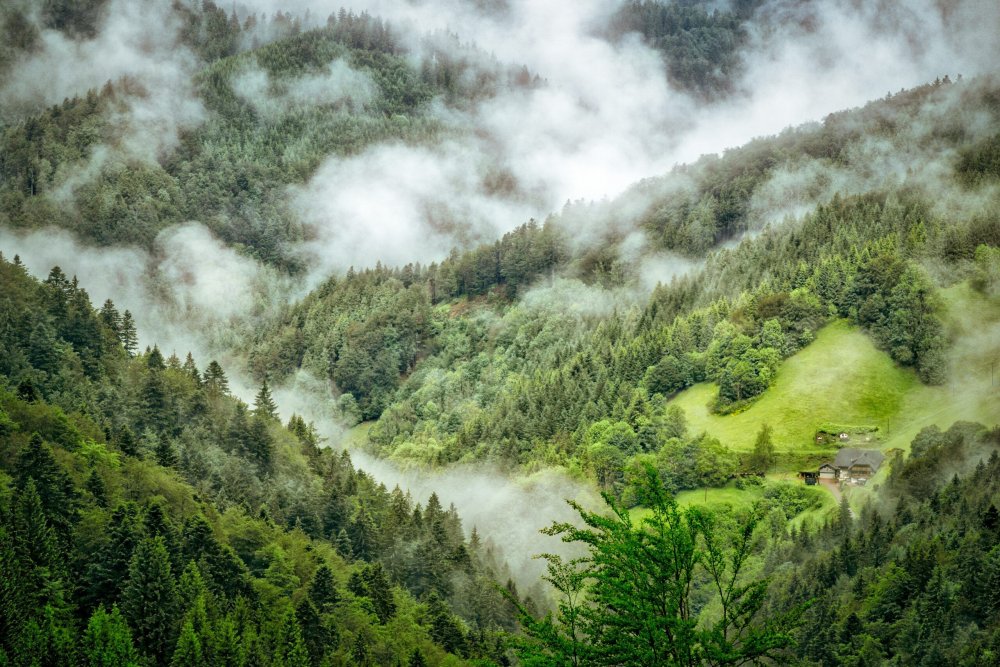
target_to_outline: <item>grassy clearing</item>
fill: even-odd
[[[890,420],[899,413],[906,397],[920,382],[912,372],[898,367],[863,332],[844,321],[837,321],[819,331],[815,341],[782,364],[773,384],[764,395],[743,412],[724,416],[712,414],[709,407],[717,392],[717,387],[709,382],[697,385],[677,396],[673,402],[685,410],[692,430],[708,432],[738,451],[750,451],[761,424],[767,423],[773,426],[776,449],[786,455],[825,454],[832,450],[826,446],[817,447],[814,438],[817,429],[823,422],[879,426],[879,434],[891,427]]]
[[[741,489],[733,481],[722,487],[682,491],[675,496],[680,507],[700,506],[723,513],[736,509],[749,506],[756,502],[764,501],[765,486],[747,486]],[[806,522],[816,525],[825,520],[827,516],[837,508],[837,502],[829,492],[819,487],[812,487],[820,504],[790,518],[789,525],[799,527]],[[644,508],[633,508],[629,513],[633,520],[640,521],[648,515],[649,511]],[[768,485],[779,481],[790,481],[800,483],[795,479],[786,475],[769,476]]]
[[[836,321],[820,330],[814,342],[783,363],[771,388],[744,412],[720,417],[711,413],[709,407],[717,392],[716,385],[703,382],[678,395],[672,402],[685,410],[692,430],[706,431],[737,451],[749,451],[761,424],[768,423],[774,428],[774,439],[781,461],[778,468],[788,471],[826,459],[836,450],[828,446],[818,446],[814,440],[816,429],[823,423],[878,426],[868,443],[857,437],[851,445],[906,450],[919,429],[934,423],[945,429],[957,420],[973,420],[992,425],[1000,421],[1000,362],[997,369],[997,386],[990,387],[990,362],[1000,359],[1000,299],[988,300],[961,283],[941,292],[947,309],[946,327],[953,344],[950,354],[951,382],[941,387],[924,386],[912,371],[898,366],[861,331],[845,321]]]

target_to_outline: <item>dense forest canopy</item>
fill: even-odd
[[[0,663],[14,665],[471,665],[998,664],[1000,636],[996,580],[1000,557],[1000,375],[1000,13],[980,3],[645,0],[535,3],[529,0],[324,3],[86,0],[11,1],[0,7]]]

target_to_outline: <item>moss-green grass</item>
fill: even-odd
[[[946,308],[946,329],[953,344],[949,352],[950,381],[942,386],[933,387],[922,384],[912,370],[898,366],[863,331],[845,321],[835,321],[819,331],[814,342],[782,363],[772,386],[743,412],[724,416],[712,414],[709,407],[717,393],[716,385],[704,382],[681,393],[672,402],[685,410],[692,431],[706,431],[737,451],[749,451],[762,424],[767,423],[774,428],[774,441],[780,458],[779,469],[790,470],[818,462],[833,453],[833,447],[816,445],[815,433],[822,423],[878,426],[870,442],[856,436],[852,446],[907,449],[911,440],[923,427],[934,423],[945,429],[957,420],[979,421],[991,426],[1000,420],[1000,362],[997,369],[997,386],[990,387],[990,360],[1000,360],[1000,299],[987,299],[962,283],[941,291]]]
[[[722,487],[697,489],[679,492],[675,497],[681,507],[700,506],[714,510],[724,512],[734,508],[745,507],[763,499],[765,486],[747,486],[742,489],[738,488],[735,482],[730,482]],[[823,522],[830,513],[836,510],[838,504],[831,493],[819,487],[815,487],[820,492],[816,496],[822,499],[822,504],[790,518],[790,526],[800,527],[805,521],[815,525]],[[629,512],[633,520],[640,521],[650,512],[646,508],[636,507]],[[791,480],[787,475],[771,475],[770,480],[782,479]]]

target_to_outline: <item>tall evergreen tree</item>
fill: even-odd
[[[255,398],[254,407],[254,414],[258,417],[273,420],[278,420],[277,406],[272,397],[266,376]]]
[[[178,613],[175,581],[171,572],[169,556],[162,537],[146,538],[137,546],[128,568],[128,579],[122,594],[122,609],[132,628],[137,646],[146,657],[158,665],[167,665],[175,645],[177,634]]]
[[[122,315],[121,324],[119,332],[119,339],[128,356],[134,357],[138,349],[138,339],[136,326],[132,315],[130,311],[126,309]]]
[[[222,395],[227,395],[229,391],[229,387],[228,380],[220,364],[216,361],[212,360],[204,371],[203,380],[205,388],[210,392]]]
[[[81,647],[84,663],[89,667],[141,667],[140,657],[134,645],[130,631],[117,606],[112,607],[111,613],[106,612],[103,606],[99,606],[91,616],[84,634]]]

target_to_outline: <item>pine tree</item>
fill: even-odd
[[[11,649],[17,638],[21,636],[27,619],[34,610],[34,605],[29,596],[31,592],[25,584],[25,565],[16,552],[13,534],[0,522],[0,654],[5,649]]]
[[[123,573],[127,573],[129,564],[136,546],[141,538],[142,529],[138,515],[138,509],[134,503],[121,503],[112,514],[110,523],[106,531],[109,538],[89,566],[86,575],[86,598],[93,603],[103,602],[112,604],[118,601],[123,583]]]
[[[200,667],[204,664],[201,640],[195,631],[191,621],[186,621],[183,625],[170,664],[171,667]]]
[[[337,551],[345,560],[349,561],[354,560],[355,556],[351,540],[345,529],[341,528],[337,533],[335,545]]]
[[[199,387],[201,383],[201,376],[190,351],[188,352],[181,369],[190,376],[195,382]]]
[[[255,461],[262,473],[268,473],[271,469],[273,453],[273,439],[270,432],[267,420],[255,414],[250,421],[248,434],[245,443],[247,453],[251,459]]]
[[[166,366],[162,353],[159,350],[157,345],[154,345],[147,357],[147,365],[151,370],[158,371],[165,370]]]
[[[169,556],[162,537],[146,538],[138,545],[129,565],[128,579],[122,594],[122,609],[134,632],[136,644],[143,654],[159,665],[165,665],[175,644],[177,632],[177,601],[175,584],[171,571]]]
[[[223,395],[229,394],[229,387],[228,380],[220,364],[213,359],[209,364],[204,373],[203,379],[205,388],[212,393]]]
[[[130,631],[117,606],[113,606],[111,612],[107,613],[103,606],[99,606],[90,617],[82,644],[82,656],[87,667],[139,667],[141,663],[139,655],[134,645]]]
[[[339,601],[339,597],[331,569],[326,564],[322,564],[317,570],[314,576],[308,592],[309,597],[320,613],[331,613]]]
[[[108,500],[106,487],[102,477],[99,473],[96,467],[92,467],[85,484],[85,488],[91,495],[98,506],[103,507],[107,507]]]
[[[119,335],[119,339],[124,349],[129,357],[134,357],[138,348],[138,340],[136,326],[131,313],[129,310],[125,310],[121,320]]]
[[[60,358],[60,350],[54,334],[49,326],[40,320],[36,324],[29,337],[27,349],[29,361],[33,367],[51,376],[55,375],[59,372]]]
[[[332,636],[309,597],[302,599],[296,607],[296,618],[301,630],[302,638],[308,652],[312,664],[320,664],[324,654],[326,646],[332,643]]]
[[[166,385],[162,374],[157,371],[151,371],[145,380],[140,397],[142,408],[142,422],[145,427],[150,429],[160,436],[173,426],[168,401]]]
[[[462,653],[466,647],[465,637],[458,623],[452,615],[444,602],[436,592],[432,591],[427,599],[427,611],[430,624],[430,634],[438,644],[450,652],[458,654]]]
[[[164,467],[176,468],[178,465],[178,455],[172,441],[165,437],[159,439],[154,451],[157,463]]]
[[[273,400],[268,384],[266,376],[259,391],[256,396],[254,404],[254,414],[258,417],[271,420],[278,420],[277,404]]]
[[[44,510],[42,500],[37,491],[34,481],[30,477],[18,495],[12,522],[14,550],[24,568],[26,577],[25,586],[32,594],[44,600],[43,595],[63,570],[63,566],[57,539]]]
[[[214,654],[215,664],[228,666],[244,664],[242,657],[242,648],[236,624],[232,617],[227,615],[217,621],[213,632],[214,642]]]
[[[377,616],[382,624],[386,623],[396,614],[396,605],[392,588],[383,566],[379,561],[365,567],[362,573],[364,584],[365,593],[371,600]]]
[[[368,561],[374,561],[378,556],[378,532],[373,519],[367,508],[363,504],[358,510],[355,520],[350,525],[350,543],[355,557]]]
[[[107,299],[102,306],[99,315],[101,320],[119,339],[121,334],[122,318],[111,299]]]
[[[292,611],[288,611],[282,619],[277,638],[274,656],[274,664],[290,667],[310,667],[310,658],[308,650],[302,636],[302,632],[295,615]]]
[[[35,488],[40,498],[45,514],[61,540],[68,541],[78,506],[78,495],[71,479],[54,457],[50,448],[37,433],[33,433],[29,442],[21,452],[14,469],[15,487],[22,493],[29,480],[33,480]]]

